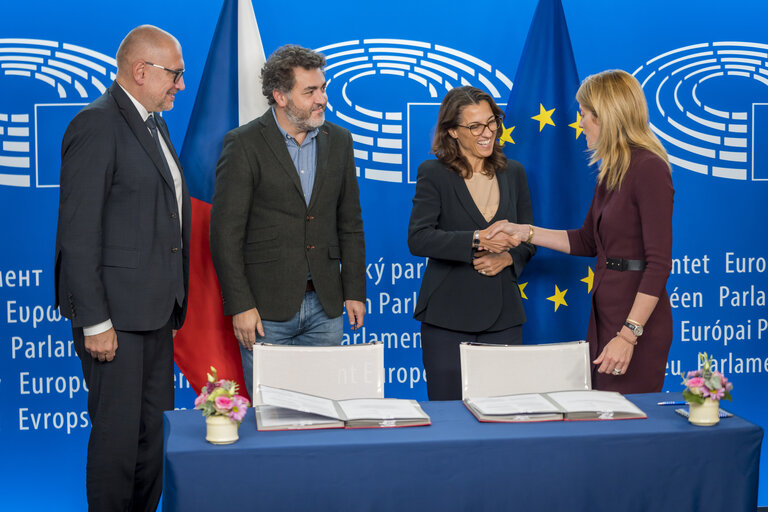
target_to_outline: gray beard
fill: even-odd
[[[295,108],[291,101],[287,106],[285,112],[287,118],[300,132],[307,132],[319,127],[325,122],[323,112],[323,117],[316,121],[310,116],[305,117],[301,111]]]

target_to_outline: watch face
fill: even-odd
[[[636,325],[629,322],[625,322],[625,326],[626,326],[632,331],[634,335],[640,337],[643,333],[643,326],[639,325]]]

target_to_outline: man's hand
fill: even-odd
[[[108,330],[98,334],[84,337],[85,350],[94,358],[102,362],[111,362],[115,357],[118,346],[117,337],[113,327]]]
[[[364,302],[353,300],[346,300],[345,305],[350,325],[353,330],[357,329],[363,326],[363,321],[366,311],[366,306]]]
[[[257,309],[253,308],[234,315],[232,319],[234,334],[243,347],[251,351],[256,339],[256,331],[258,335],[264,337],[265,335],[261,319]]]

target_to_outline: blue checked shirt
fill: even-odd
[[[276,124],[282,135],[291,158],[299,175],[306,204],[308,205],[310,201],[316,173],[316,163],[317,147],[316,138],[319,130],[316,128],[308,132],[302,144],[301,145],[279,125],[273,108],[272,112],[275,117]]]

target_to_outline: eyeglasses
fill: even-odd
[[[492,120],[485,124],[481,123],[473,123],[469,125],[456,125],[459,127],[463,127],[469,129],[470,133],[475,136],[479,136],[483,134],[486,128],[490,130],[492,133],[496,133],[499,127],[503,120],[503,116],[495,116]]]
[[[145,60],[145,64],[164,70],[174,75],[174,84],[177,83],[184,73],[186,69],[180,69],[176,70],[167,68],[163,66],[146,61]]]

